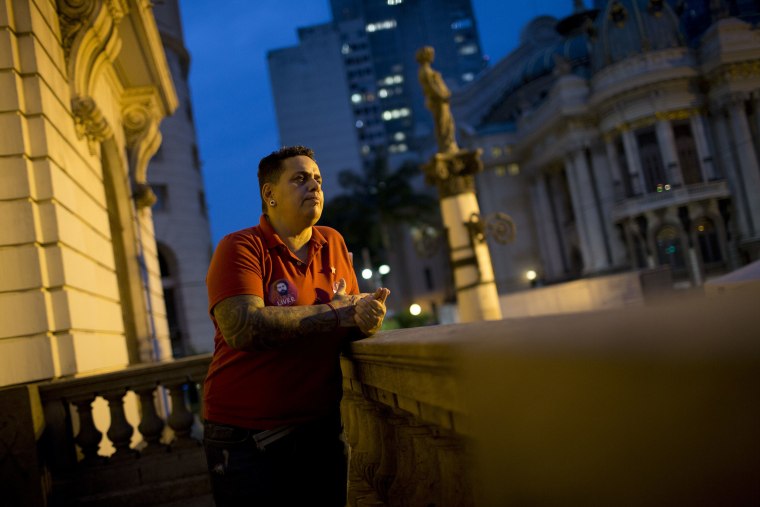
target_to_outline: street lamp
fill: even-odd
[[[532,270],[528,270],[525,274],[526,278],[529,282],[532,288],[537,286],[537,273],[536,271],[531,269]]]
[[[420,305],[415,303],[411,305],[410,304],[409,310],[410,314],[414,316],[419,316],[422,310]]]

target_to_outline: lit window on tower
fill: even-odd
[[[397,25],[396,20],[391,19],[389,20],[385,20],[373,23],[367,24],[365,28],[367,32],[372,32],[390,29],[394,29]]]
[[[473,44],[469,44],[463,46],[459,48],[459,53],[462,55],[468,55],[475,54],[478,50],[478,49],[477,45]]]

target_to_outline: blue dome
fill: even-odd
[[[515,71],[513,80],[508,87],[508,93],[512,92],[525,85],[540,78],[553,73],[557,63],[557,59],[560,58],[570,64],[573,73],[585,75],[589,60],[588,39],[585,34],[579,34],[569,38],[561,40],[550,46],[536,52],[530,57]]]
[[[685,45],[679,26],[679,20],[666,0],[612,0],[605,5],[596,22],[597,36],[593,49],[592,62],[594,71],[636,55],[651,51],[677,47]]]

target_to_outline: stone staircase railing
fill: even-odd
[[[42,451],[52,479],[52,505],[155,505],[188,497],[206,494],[210,491],[202,449],[197,439],[191,434],[197,419],[189,404],[188,394],[201,387],[211,356],[203,355],[160,363],[136,365],[124,369],[57,380],[38,384],[39,397],[44,411],[45,429],[41,442]],[[99,397],[107,401],[109,418],[106,436],[114,448],[110,456],[102,449],[103,434],[96,426],[92,407]],[[131,408],[139,422],[135,427],[127,420]],[[143,439],[133,446],[137,430]],[[198,394],[198,404],[203,397]]]

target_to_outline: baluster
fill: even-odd
[[[437,460],[439,466],[442,506],[472,507],[474,503],[471,486],[473,478],[470,474],[469,458],[462,439],[453,435],[433,437],[433,444],[437,452]]]
[[[167,420],[169,427],[173,430],[175,437],[171,444],[172,448],[190,447],[200,445],[197,441],[190,436],[191,431],[194,420],[194,416],[188,409],[185,402],[185,395],[183,387],[187,380],[165,384],[170,393],[171,403],[171,413]]]
[[[355,463],[354,469],[365,484],[369,487],[369,491],[364,492],[362,497],[357,497],[357,505],[375,505],[379,499],[373,487],[373,481],[380,459],[380,453],[378,447],[378,432],[376,431],[375,416],[377,409],[375,404],[362,398],[356,403],[358,429],[359,435],[355,450],[351,456]]]
[[[103,457],[98,455],[102,434],[96,427],[92,415],[92,404],[95,398],[95,394],[90,394],[85,397],[72,399],[71,402],[76,408],[79,420],[79,431],[74,440],[77,445],[81,448],[83,456],[83,463],[90,465],[98,464],[105,460]]]
[[[106,434],[114,446],[115,452],[111,459],[119,459],[132,457],[136,457],[137,453],[130,448],[131,438],[134,432],[134,428],[130,425],[125,416],[123,400],[125,395],[125,389],[121,389],[106,392],[101,395],[108,401],[111,420],[110,426]]]
[[[168,447],[160,443],[161,434],[165,425],[164,421],[158,416],[155,404],[155,396],[156,386],[154,382],[150,384],[133,389],[138,395],[140,399],[141,411],[141,420],[138,426],[138,430],[142,435],[146,445],[141,454],[153,454],[166,451]]]
[[[363,403],[363,398],[355,393],[347,391],[344,395],[342,409],[342,413],[346,430],[346,439],[349,446],[348,496],[348,505],[352,507],[357,507],[360,499],[367,497],[373,494],[373,490],[363,479],[357,457],[357,450],[360,436],[365,429],[361,426],[359,414],[359,403]]]
[[[395,427],[392,421],[395,417],[389,409],[383,409],[379,412],[377,420],[379,432],[379,441],[381,448],[381,455],[380,462],[373,479],[373,486],[379,498],[384,502],[388,503],[388,493],[396,476],[396,470],[397,464]]]
[[[422,425],[412,416],[400,410],[396,414],[401,416],[390,421],[396,428],[396,449],[398,460],[396,470],[396,477],[388,491],[389,505],[439,505],[438,498],[438,477],[436,456],[429,450],[430,432],[426,426]]]

